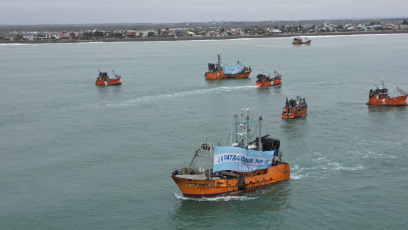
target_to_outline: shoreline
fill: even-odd
[[[373,31],[367,32],[359,31],[357,32],[345,32],[305,33],[294,33],[276,34],[267,36],[259,35],[234,36],[214,37],[181,37],[177,38],[169,37],[162,37],[140,38],[135,38],[131,39],[127,38],[119,39],[106,39],[78,40],[67,39],[55,40],[47,40],[25,41],[0,41],[0,44],[55,44],[76,43],[99,42],[140,42],[163,41],[176,41],[215,40],[225,40],[255,38],[271,38],[294,37],[298,36],[303,37],[330,36],[339,36],[362,35],[370,35],[393,34],[407,34],[408,31]]]

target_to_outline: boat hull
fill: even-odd
[[[274,86],[280,86],[282,84],[282,80],[280,79],[276,79],[278,80],[273,80],[271,85]]]
[[[121,85],[120,78],[116,79],[114,79],[104,80],[105,79],[96,80],[95,85]]]
[[[271,166],[267,169],[259,170],[255,172],[247,174],[242,178],[222,179],[194,179],[184,178],[177,175],[172,175],[172,178],[175,182],[185,197],[209,197],[233,195],[241,193],[248,192],[282,181],[286,180],[290,178],[290,171],[288,163],[282,163],[275,166]]]
[[[205,75],[206,80],[213,80],[230,79],[239,79],[248,78],[250,74],[253,71],[249,70],[248,71],[244,71],[236,74],[224,74],[224,72],[223,71],[213,72],[206,72]]]
[[[407,106],[406,100],[408,96],[408,95],[404,95],[400,96],[391,98],[387,97],[388,98],[378,98],[375,96],[369,97],[369,101],[365,104],[370,105],[389,106]]]
[[[282,114],[282,118],[285,119],[291,119],[299,117],[305,116],[307,112],[307,107],[299,111],[298,111],[295,109],[296,107],[291,108],[296,111],[289,111],[287,108]]]
[[[276,79],[278,80],[268,81],[262,82],[256,81],[254,85],[254,86],[259,87],[263,87],[276,86],[280,86],[282,83],[281,79]]]
[[[95,85],[105,85],[105,80],[101,79],[100,80],[96,80]]]
[[[272,86],[272,82],[268,81],[270,82],[255,82],[254,86],[259,87],[267,87]]]
[[[294,45],[298,45],[305,44],[310,45],[311,44],[311,40],[309,40],[305,42],[303,42],[299,40],[295,41],[293,41],[292,44]]]

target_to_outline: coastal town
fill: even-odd
[[[32,42],[72,42],[95,41],[117,41],[172,40],[195,39],[227,39],[251,37],[288,36],[293,36],[302,35],[306,36],[317,35],[335,35],[363,33],[408,33],[408,22],[404,19],[367,19],[365,20],[346,20],[320,21],[316,20],[295,22],[287,21],[241,22],[222,22],[194,23],[162,24],[119,24],[71,25],[62,25],[0,26],[0,43],[7,43]]]

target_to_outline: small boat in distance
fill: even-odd
[[[276,71],[274,71],[275,77],[271,79],[270,76],[271,75],[259,74],[258,73],[257,80],[254,85],[254,86],[261,87],[276,86],[280,86],[282,83],[282,75],[281,75]]]
[[[235,66],[231,66],[223,65],[221,60],[221,56],[222,55],[218,54],[218,61],[216,64],[208,63],[208,72],[205,73],[205,78],[208,80],[232,79],[235,79],[248,78],[252,70],[250,67],[243,66],[238,60],[237,64]]]
[[[98,68],[98,71],[99,73],[95,83],[95,85],[121,85],[121,80],[120,82],[121,76],[114,73],[112,69],[112,72],[116,78],[113,79],[109,78],[107,72],[101,72]]]
[[[299,96],[297,96],[296,99],[290,99],[289,101],[287,97],[286,100],[285,107],[283,107],[282,118],[285,119],[289,119],[298,117],[305,116],[307,112],[307,104],[304,97],[303,99]]]
[[[231,128],[234,133],[231,146],[215,146],[211,143],[201,143],[199,147],[195,150],[193,158],[188,167],[183,167],[174,169],[171,176],[185,197],[210,197],[232,195],[245,192],[249,192],[262,187],[286,180],[290,178],[290,173],[289,164],[282,161],[282,155],[280,151],[280,139],[271,138],[269,135],[262,136],[261,132],[262,126],[262,115],[258,119],[258,127],[253,129],[249,126],[253,123],[248,108],[245,115],[243,110],[239,119],[238,113],[234,115],[234,126]],[[258,137],[250,143],[250,130],[258,130]],[[207,158],[202,162],[208,166],[204,168],[195,165],[203,158]]]
[[[370,89],[369,94],[369,99],[367,103],[365,104],[370,105],[376,105],[395,106],[407,106],[406,100],[408,96],[408,94],[398,87],[397,86],[397,91],[398,91],[400,95],[396,97],[389,97],[388,94],[388,89],[385,84],[383,81],[380,89],[376,84],[376,90]]]
[[[311,44],[311,40],[306,37],[305,37],[304,41],[301,37],[297,36],[299,37],[295,37],[292,43],[294,45],[306,44],[310,45]]]

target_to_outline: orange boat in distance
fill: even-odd
[[[398,87],[397,88],[398,93],[399,92],[400,96],[394,97],[389,97],[388,94],[388,90],[384,82],[382,82],[382,85],[380,89],[376,84],[376,90],[370,89],[368,102],[365,104],[370,105],[374,105],[395,106],[407,106],[406,100],[408,96],[408,94],[402,90]]]
[[[294,99],[288,100],[286,97],[286,100],[285,107],[283,107],[282,118],[287,119],[295,118],[298,117],[305,116],[307,112],[307,104],[304,97],[303,99],[299,96],[297,96],[296,99]]]
[[[208,72],[205,73],[205,78],[208,80],[232,79],[237,79],[248,78],[252,70],[250,67],[246,67],[244,66],[238,61],[236,65],[235,66],[231,66],[223,65],[221,60],[221,56],[222,55],[218,54],[218,61],[216,64],[208,63]]]
[[[294,45],[306,44],[310,45],[311,44],[311,40],[306,37],[304,42],[303,39],[300,37],[295,37],[292,43]]]
[[[188,167],[174,169],[171,176],[185,197],[208,197],[232,195],[250,191],[289,179],[290,175],[289,164],[282,161],[282,155],[279,150],[280,146],[280,140],[272,138],[268,135],[261,136],[262,121],[262,117],[259,115],[258,124],[258,136],[254,141],[249,142],[250,130],[257,130],[249,127],[253,123],[249,116],[249,111],[247,108],[247,114],[243,111],[239,119],[237,114],[234,115],[235,124],[233,128],[235,134],[232,138],[232,146],[215,146],[211,143],[201,143],[199,147],[195,150],[193,158]],[[208,166],[203,168],[196,165],[200,159]],[[239,127],[243,132],[238,132]]]
[[[282,75],[281,75],[275,71],[274,70],[275,76],[275,77],[271,79],[269,75],[262,74],[258,74],[257,79],[259,79],[255,82],[254,86],[261,87],[278,86],[280,86],[282,83]]]
[[[121,85],[121,81],[120,80],[121,78],[122,77],[116,74],[112,71],[112,72],[115,76],[115,78],[113,79],[109,78],[107,72],[101,72],[99,69],[98,71],[99,73],[95,83],[95,85]]]

